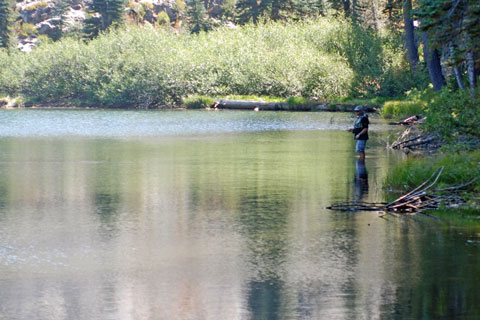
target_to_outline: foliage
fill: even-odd
[[[126,5],[125,0],[93,0],[90,5],[89,10],[90,15],[85,21],[85,33],[89,38],[93,38],[97,36],[101,30],[103,31],[110,27],[113,24],[121,24],[123,21],[124,10]],[[98,12],[99,16],[93,15]]]
[[[37,1],[39,2],[34,2],[25,7],[25,10],[28,11],[32,11],[36,10],[40,8],[44,8],[48,6],[48,2],[44,1]]]
[[[19,36],[22,37],[26,38],[30,36],[34,36],[38,34],[38,31],[33,24],[25,23],[24,22],[21,26],[19,31],[18,32]]]
[[[235,5],[236,1],[234,0],[224,0],[220,8],[221,10],[221,15],[223,20],[234,20],[235,18]]]
[[[314,17],[319,15],[323,16],[327,16],[332,7],[332,5],[329,1],[325,0],[297,0],[295,9],[296,9],[301,17]]]
[[[443,166],[444,170],[439,180],[436,185],[438,189],[445,187],[459,185],[471,181],[473,177],[480,177],[480,150],[473,152],[451,153],[442,155],[432,158],[411,158],[407,161],[395,167],[388,175],[385,182],[385,187],[393,189],[403,193],[411,190],[429,178],[436,169]],[[475,201],[480,193],[480,178],[471,187],[470,191],[464,195],[470,201]]]
[[[161,11],[157,16],[157,23],[160,25],[168,25],[170,23],[170,19],[168,15],[165,11]]]
[[[284,102],[285,100],[284,98],[269,96],[248,95],[238,95],[232,94],[234,95],[228,95],[220,96],[216,97],[219,99],[240,100],[249,100],[267,102]]]
[[[12,4],[11,0],[0,0],[0,48],[3,47],[5,48],[10,46],[10,39],[12,20]]]
[[[314,43],[321,39],[317,46],[323,46],[327,51],[344,57],[354,72],[354,79],[352,83],[350,94],[357,97],[368,97],[376,94],[380,94],[384,96],[397,96],[417,85],[421,80],[416,81],[408,71],[408,65],[404,63],[404,53],[399,49],[399,45],[390,39],[395,37],[393,33],[388,34],[384,38],[374,31],[366,29],[358,24],[353,24],[346,22],[339,24],[334,22],[326,27],[331,30],[327,33],[319,31],[320,36],[326,35],[332,38],[323,39],[318,36],[311,36]]]
[[[347,21],[328,17],[312,21],[293,23],[267,23],[255,26],[247,25],[238,29],[221,28],[217,30],[196,35],[183,34],[179,36],[168,30],[145,27],[133,27],[110,31],[87,43],[77,42],[71,39],[63,39],[56,43],[43,45],[29,54],[14,54],[10,57],[0,55],[0,88],[0,92],[12,95],[20,94],[38,102],[81,100],[83,104],[100,106],[147,107],[180,103],[183,98],[194,94],[211,96],[232,95],[247,95],[289,97],[302,97],[315,100],[327,100],[336,97],[344,97],[361,92],[374,94],[381,90],[384,72],[401,72],[402,65],[396,65],[384,60],[388,48],[383,47],[382,40],[367,30],[357,27],[353,28]],[[352,39],[358,36],[360,40]]]
[[[184,101],[184,106],[188,109],[197,109],[210,107],[214,103],[214,99],[211,97],[204,96],[198,95],[188,96]]]
[[[454,91],[448,88],[445,88],[437,94],[425,97],[428,103],[426,110],[427,119],[425,125],[425,130],[432,131],[439,133],[446,140],[458,144],[460,139],[469,137],[476,138],[480,138],[480,131],[477,129],[480,122],[480,99],[471,97],[467,91]]]
[[[189,24],[190,29],[192,33],[198,33],[201,31],[208,31],[210,27],[209,26],[209,22],[207,18],[207,12],[205,6],[204,0],[189,0],[187,3],[187,16]]]
[[[476,1],[460,0],[456,1],[446,0],[421,0],[419,8],[416,10],[416,14],[422,21],[422,29],[429,32],[432,36],[432,41],[436,48],[440,48],[444,44],[454,41],[462,41],[462,45],[459,49],[464,52],[471,51],[478,51],[480,48],[478,47],[480,36],[480,3]]]
[[[347,97],[339,98],[335,98],[331,100],[330,104],[333,105],[337,105],[339,104],[353,106],[359,105],[364,106],[381,107],[386,101],[394,100],[393,99],[389,97],[375,96],[371,98],[353,98],[349,96]]]
[[[237,17],[237,22],[245,24],[250,22],[257,23],[261,16],[265,13],[266,9],[262,2],[259,3],[257,0],[237,0],[235,9]]]
[[[473,97],[475,88],[477,85],[478,71],[477,69],[480,62],[480,1],[458,0],[454,1],[448,0],[420,0],[418,9],[414,12],[421,21],[421,30],[429,34],[429,40],[428,44],[435,50],[441,51],[450,64],[454,66],[454,74],[460,88],[464,87],[461,74],[466,72],[461,70],[467,70],[468,79],[470,86],[470,93]],[[439,90],[444,85],[444,81],[438,76],[438,81],[434,81],[435,88]],[[437,69],[441,69],[438,65]]]
[[[145,8],[142,3],[138,3],[134,1],[129,1],[126,6],[127,8],[128,15],[131,17],[138,23],[142,22],[144,17],[146,13]]]
[[[315,104],[315,102],[309,99],[302,97],[290,97],[286,99],[286,102],[289,107],[298,106],[302,105],[303,106],[307,105],[311,105]]]
[[[405,118],[410,116],[423,114],[424,104],[420,103],[422,102],[399,100],[393,100],[389,101],[386,101],[380,111],[381,116],[388,119],[391,118]]]

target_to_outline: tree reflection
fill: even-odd
[[[251,313],[252,319],[256,319],[263,320],[261,319],[270,320],[284,318],[286,316],[283,312],[281,307],[282,293],[282,289],[283,283],[279,280],[274,280],[270,281],[253,281],[249,283],[248,307]]]
[[[281,280],[282,268],[287,258],[288,232],[288,220],[292,200],[287,189],[283,191],[281,186],[277,185],[275,192],[261,181],[257,181],[254,187],[250,187],[240,196],[239,207],[240,215],[239,220],[249,248],[249,261],[256,275],[248,285],[248,307],[253,319],[276,319],[281,314],[283,290],[283,284]]]

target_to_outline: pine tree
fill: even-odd
[[[429,39],[428,43],[433,50],[440,50],[447,47],[453,57],[453,61],[456,65],[465,64],[472,94],[473,96],[479,71],[478,65],[480,65],[480,4],[478,1],[466,0],[421,0],[419,9],[415,10],[416,16],[420,18],[422,31],[428,33]]]
[[[255,24],[257,23],[259,19],[264,13],[266,8],[260,1],[260,3],[256,0],[239,0],[236,5],[237,22],[242,24],[247,23],[251,21]]]
[[[122,23],[124,18],[125,0],[93,0],[90,6],[89,15],[90,17],[85,20],[85,26],[84,31],[89,38],[92,38],[99,34],[97,32],[105,30],[113,24],[118,22],[118,24]],[[96,12],[100,15],[99,17],[93,16]]]
[[[11,30],[10,30],[12,22],[11,18],[12,8],[11,9],[12,4],[10,0],[0,0],[0,47],[5,47],[5,48],[10,46],[10,36]]]
[[[204,2],[203,0],[191,0],[187,2],[187,12],[186,12],[191,32],[194,33],[198,33],[203,30],[203,31],[207,31],[209,28],[208,17]]]
[[[296,13],[304,17],[309,17],[321,15],[323,16],[327,14],[327,13],[332,7],[331,3],[326,0],[296,0],[295,3],[295,9]]]
[[[239,0],[236,5],[237,22],[242,23],[247,23],[251,21],[255,24],[258,22],[261,17],[269,18],[274,21],[277,21],[292,16],[298,11],[300,7],[306,7],[299,2],[304,0],[243,0]],[[320,0],[309,0],[312,1],[322,1]]]

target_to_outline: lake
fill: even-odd
[[[357,163],[352,135],[345,131],[353,122],[354,115],[346,113],[326,113],[210,111],[18,110],[0,110],[0,319],[381,319],[480,318],[480,236],[478,231],[451,227],[444,222],[424,216],[381,216],[375,212],[336,212],[325,209],[334,202],[355,200],[377,202],[386,199],[381,184],[386,175],[405,156],[388,150],[385,145],[393,129],[377,117],[371,115],[371,134],[365,164]]]

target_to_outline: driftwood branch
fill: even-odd
[[[389,203],[346,202],[342,203],[338,203],[326,208],[339,211],[377,211],[409,214],[424,213],[424,210],[434,209],[438,209],[441,203],[454,207],[466,203],[460,194],[455,192],[470,185],[480,178],[479,176],[466,183],[446,188],[436,189],[432,192],[428,192],[439,180],[445,167],[440,167],[432,173],[430,177],[418,186],[406,194]],[[451,191],[448,195],[437,194],[440,191]]]
[[[423,135],[417,135],[417,136],[398,142],[394,143],[391,147],[391,148],[396,149],[400,147],[400,145],[413,141],[414,141],[423,137]]]
[[[434,191],[440,191],[438,192],[445,191],[452,191],[461,189],[466,187],[470,185],[479,179],[480,177],[477,177],[466,183],[458,185],[458,186],[447,187],[445,188],[437,189]]]

